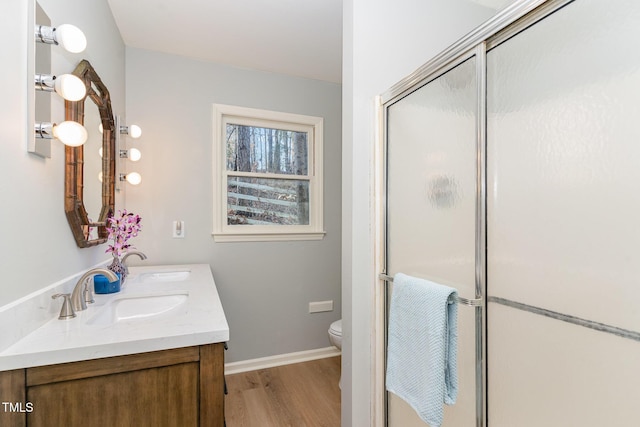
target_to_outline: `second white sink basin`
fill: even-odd
[[[151,282],[170,282],[183,281],[188,279],[191,273],[189,270],[183,270],[181,271],[165,271],[155,272],[143,273],[139,276],[139,280],[144,283]]]
[[[179,291],[157,292],[117,297],[110,301],[88,320],[86,324],[95,325],[109,325],[122,322],[136,321],[164,315],[176,315],[180,314],[186,310],[189,293],[186,291]]]

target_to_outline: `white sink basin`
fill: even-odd
[[[30,323],[12,329],[9,325],[3,329],[12,331],[8,338],[0,332],[0,371],[119,356],[131,354],[210,344],[229,340],[229,328],[209,264],[185,264],[181,265],[150,265],[130,267],[130,275],[118,293],[93,295],[96,303],[88,305],[87,310],[77,312],[76,318],[65,320],[57,320],[60,303],[49,300],[54,288],[46,288],[27,302],[0,312],[0,324],[11,318]],[[55,292],[65,292],[73,285],[72,280],[56,287]],[[39,312],[37,320],[22,314],[28,308],[29,316],[34,316],[37,308]],[[142,283],[139,278],[145,275],[150,282]],[[45,298],[50,310],[42,310]],[[37,328],[28,334],[32,322]],[[16,341],[18,334],[23,336]]]
[[[110,325],[121,322],[139,321],[160,316],[177,315],[186,312],[187,302],[190,293],[186,291],[179,291],[157,292],[117,297],[110,301],[103,307],[92,317],[86,323],[90,325]]]
[[[140,274],[139,279],[142,283],[155,282],[174,282],[187,280],[190,276],[191,272],[190,270],[184,270],[182,271],[168,271],[154,272],[144,273]]]

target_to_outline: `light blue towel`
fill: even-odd
[[[456,402],[457,392],[457,303],[448,304],[449,296],[457,296],[457,291],[452,288],[399,273],[395,275],[389,315],[388,349],[387,361],[386,388],[411,405],[421,419],[433,427],[440,427],[443,420],[444,404],[452,405]]]

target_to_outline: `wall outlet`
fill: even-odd
[[[327,312],[332,311],[333,311],[333,299],[328,301],[310,302],[309,305],[309,313]]]
[[[184,238],[185,230],[184,225],[184,221],[173,221],[173,238]]]

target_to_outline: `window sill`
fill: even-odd
[[[286,241],[307,241],[322,240],[327,232],[321,231],[323,232],[291,232],[250,234],[246,233],[212,233],[215,242],[263,242]]]

